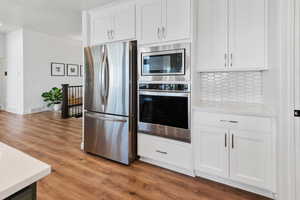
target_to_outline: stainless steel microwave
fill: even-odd
[[[141,47],[139,50],[140,59],[139,64],[139,82],[150,81],[186,81],[186,82],[190,81],[190,43],[181,43],[179,44],[167,45],[161,46]]]

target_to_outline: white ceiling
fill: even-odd
[[[89,8],[93,8],[99,6],[109,3],[116,0],[0,0],[0,23],[4,24],[0,28],[0,32],[7,32],[22,27],[30,29],[36,31],[53,35],[62,37],[66,37],[74,39],[81,39],[81,11]]]

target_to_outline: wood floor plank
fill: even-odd
[[[85,153],[80,150],[82,123],[80,119],[60,119],[60,115],[56,113],[48,112],[41,113],[23,116],[16,115],[5,112],[0,112],[0,141],[7,144],[51,165],[53,169],[53,173],[38,183],[38,196],[39,200],[146,200],[269,200],[260,196],[203,179],[189,177],[138,161],[134,163],[129,167],[94,156]]]

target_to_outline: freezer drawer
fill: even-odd
[[[118,116],[101,114],[97,113],[86,112],[84,118],[85,121],[84,126],[84,151],[101,156],[128,165],[132,159],[133,148],[134,144],[134,137],[132,137],[132,131],[130,131],[130,125],[128,117],[122,117]]]

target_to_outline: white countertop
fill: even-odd
[[[44,163],[9,146],[0,142],[0,200],[10,196],[15,193],[36,182],[51,173],[51,167]]]
[[[271,108],[268,106],[264,104],[253,104],[247,103],[227,102],[223,102],[203,101],[196,101],[198,102],[193,102],[192,108],[199,111],[206,112],[220,113],[227,114],[245,115],[249,116],[266,117],[275,117],[276,115],[275,111]]]

